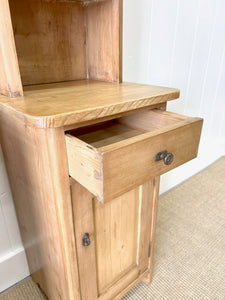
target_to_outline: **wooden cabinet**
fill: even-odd
[[[77,250],[78,268],[80,277],[81,299],[113,299],[120,294],[136,281],[140,281],[149,271],[149,261],[152,241],[151,236],[153,216],[152,210],[153,202],[153,197],[156,181],[149,181],[138,187],[107,203],[103,204],[99,201],[88,191],[73,179],[71,182],[73,211],[75,226],[75,233],[77,245]],[[85,233],[89,233],[90,246],[82,246],[82,237],[84,237]]]
[[[150,284],[152,273],[155,232],[160,175],[196,157],[203,120],[179,115],[166,111],[166,102],[179,97],[178,89],[122,82],[121,40],[122,0],[85,1],[1,0],[0,7],[0,138],[18,218],[21,234],[33,280],[37,282],[50,300],[104,300],[118,299],[140,280]]]

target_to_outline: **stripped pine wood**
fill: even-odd
[[[9,1],[12,14],[12,20],[18,57],[20,69],[23,85],[30,85],[55,82],[67,81],[81,79],[86,79],[86,60],[85,37],[86,36],[84,24],[84,8],[80,5],[71,1],[66,2],[54,1],[43,1],[23,0],[19,1],[13,0]],[[57,47],[57,41],[61,44]]]
[[[71,180],[71,190],[73,211],[75,231],[77,249],[78,265],[80,281],[80,285],[81,299],[90,300],[97,299],[98,295],[97,286],[97,280],[95,250],[95,232],[93,216],[93,195],[89,192],[82,186],[73,180]],[[82,237],[85,233],[89,234],[90,241],[90,245],[86,247],[82,245]]]
[[[97,270],[98,274],[98,290],[101,295],[107,288],[128,272],[128,271],[136,266],[137,245],[138,233],[139,207],[139,188],[132,190],[125,194],[104,205],[96,199],[94,203],[94,218],[96,234],[95,238],[97,247],[96,257],[98,268]]]
[[[87,39],[87,55],[88,71],[87,78],[94,80],[101,80],[113,82],[122,82],[122,60],[120,59],[122,50],[122,24],[121,20],[122,12],[122,5],[120,0],[110,0],[106,1],[102,1],[98,2],[94,5],[87,6],[86,13]],[[99,49],[101,49],[101,55],[99,55]]]
[[[123,119],[128,127],[122,127],[115,122],[108,122],[95,126],[72,131],[66,135],[67,151],[70,175],[88,189],[102,202],[107,202],[150,179],[160,175],[172,169],[193,158],[197,155],[198,146],[202,127],[202,119],[196,118],[190,118],[158,110],[143,112],[119,119],[118,121],[123,124]],[[166,150],[174,155],[174,161],[169,165],[165,165],[162,161],[156,162],[154,159],[156,154],[162,150]],[[136,123],[139,130],[136,129]]]
[[[157,177],[153,179],[152,184],[152,198],[151,217],[151,224],[150,229],[151,227],[150,236],[150,246],[149,253],[150,251],[149,260],[149,272],[145,278],[144,276],[143,282],[147,284],[150,284],[152,279],[153,269],[154,250],[155,246],[156,223],[157,219],[158,202],[159,192],[159,191],[160,177]]]
[[[23,95],[23,91],[22,86],[18,64],[14,38],[13,34],[12,27],[10,12],[8,0],[2,0],[0,3],[0,94],[10,97],[18,97]]]
[[[29,267],[33,280],[38,283],[49,298],[57,300],[62,299],[79,299],[79,286],[76,257],[71,204],[69,182],[66,157],[64,133],[62,129],[56,130],[47,130],[43,129],[37,130],[31,127],[27,127],[12,116],[5,114],[0,117],[0,130],[1,142],[14,201],[21,232],[24,247],[26,252]]]
[[[162,87],[130,83],[113,84],[104,82],[92,81],[85,80],[83,81],[77,81],[62,83],[40,85],[40,86],[28,86],[24,88],[24,96],[15,100],[0,96],[0,109],[8,111],[12,114],[15,114],[18,119],[22,119],[28,125],[41,128],[56,127],[61,127],[71,125],[75,126],[76,123],[95,120],[101,118],[142,108],[148,108],[149,106],[159,104],[179,97],[179,90],[171,88],[166,88]]]
[[[81,291],[82,299],[93,300],[97,299],[105,300],[114,299],[136,280],[141,280],[149,271],[149,246],[151,235],[152,209],[153,195],[154,191],[153,186],[153,181],[149,181],[142,185],[103,205],[89,192],[77,182],[71,178],[71,187],[77,249]],[[84,233],[89,233],[90,241],[90,245],[86,247],[82,246],[82,237]]]
[[[85,79],[94,79],[113,82],[122,82],[122,21],[122,0],[94,1],[42,1],[24,0],[19,2],[15,0],[9,0],[10,7],[12,18],[12,25],[9,9],[8,0],[3,0],[1,12],[3,14],[0,35],[1,50],[0,57],[2,81],[2,93],[11,97],[16,97],[21,96],[23,91],[21,83],[21,78],[24,86],[29,85],[35,85],[44,83],[61,82]],[[20,71],[18,67],[17,56],[19,61]]]

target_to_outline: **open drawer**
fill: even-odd
[[[70,176],[72,177],[85,187],[92,193],[102,202],[106,202],[130,190],[152,178],[162,174],[196,157],[199,143],[203,119],[197,118],[192,118],[160,110],[148,110],[98,124],[73,130],[66,133],[66,141]]]

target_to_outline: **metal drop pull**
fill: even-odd
[[[158,161],[163,160],[165,165],[170,165],[173,161],[174,155],[172,153],[168,153],[167,150],[165,150],[158,152],[155,156],[155,161]]]
[[[89,246],[91,242],[89,237],[89,233],[85,233],[82,237],[82,245],[85,247]]]

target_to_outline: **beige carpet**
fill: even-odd
[[[173,299],[225,300],[225,159],[224,157],[202,172],[160,197],[157,228],[153,280],[150,286],[141,283],[136,286],[122,298],[123,300],[152,299]],[[0,300],[34,300],[45,299],[37,287],[30,279],[27,279],[0,295]]]

